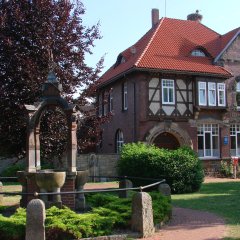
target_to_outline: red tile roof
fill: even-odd
[[[221,51],[236,33],[235,30],[222,36],[200,23],[195,21],[173,19],[167,18],[162,18],[157,25],[149,31],[135,44],[121,53],[121,54],[125,61],[117,66],[112,66],[100,79],[99,84],[102,84],[117,78],[118,76],[134,69],[147,69],[163,71],[166,70],[176,72],[189,72],[197,74],[216,75],[227,78],[232,75],[225,69],[219,66],[213,65],[213,60]],[[199,47],[200,47],[208,53],[209,57],[194,57],[190,55],[191,51]]]

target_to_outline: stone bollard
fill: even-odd
[[[140,233],[141,237],[149,237],[153,235],[155,231],[153,220],[153,216],[152,201],[151,197],[148,193],[142,192],[138,193],[137,193],[133,196],[132,203],[132,215],[131,220],[132,226],[132,230]]]
[[[169,185],[165,183],[161,184],[158,186],[158,191],[165,196],[171,197],[171,189]]]
[[[45,206],[43,201],[39,199],[32,199],[27,206],[26,232],[26,236],[25,240],[45,240],[45,220],[46,216],[45,211]]]
[[[133,186],[133,185],[131,181],[127,179],[124,179],[120,181],[119,184],[119,188],[132,188]],[[129,197],[129,193],[127,189],[126,191],[119,191],[119,198],[127,198]]]
[[[3,205],[3,196],[4,195],[0,194],[0,205]],[[0,184],[0,192],[3,192],[3,185],[1,181]]]

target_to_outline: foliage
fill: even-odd
[[[110,194],[92,194],[87,196],[87,202],[91,205],[92,209],[90,212],[82,214],[78,214],[66,207],[59,209],[55,207],[46,210],[46,219],[45,223],[46,227],[46,239],[53,240],[63,240],[78,239],[86,237],[93,237],[111,234],[112,230],[115,228],[126,228],[130,226],[131,212],[131,198],[125,199],[121,199],[114,195]],[[26,209],[19,209],[17,213],[8,218],[0,215],[0,240],[20,240],[24,239],[26,219]],[[154,222],[159,223],[168,220],[171,210],[171,205],[169,199],[163,196],[159,193],[151,193],[153,201]]]
[[[220,174],[224,177],[232,177],[233,175],[233,166],[231,161],[226,161],[222,160],[221,162],[220,169]]]
[[[146,145],[142,143],[132,143],[124,145],[124,146],[121,152],[121,157],[118,163],[118,171],[119,175],[128,176],[140,177],[145,178],[166,179],[167,183],[170,185],[172,192],[178,193],[191,192],[199,190],[204,177],[203,172],[202,166],[199,160],[194,152],[190,148],[185,147],[170,151],[165,149],[160,149],[152,145]],[[146,185],[150,183],[149,181],[131,179],[135,185]]]
[[[59,81],[63,87],[63,93],[69,103],[74,101],[80,106],[86,105],[89,96],[91,96],[95,90],[95,83],[101,70],[103,59],[98,62],[95,68],[87,66],[85,62],[85,58],[87,54],[92,54],[91,50],[94,45],[95,40],[100,39],[99,28],[98,24],[91,27],[84,26],[82,16],[86,13],[81,0],[68,1],[58,0],[38,0],[34,1],[16,0],[9,0],[7,1],[0,1],[0,72],[1,79],[0,90],[0,149],[3,154],[11,153],[18,156],[19,158],[25,156],[26,136],[26,125],[28,118],[24,104],[33,104],[39,101],[41,96],[41,89],[42,85],[46,80],[49,69],[53,67]],[[41,137],[41,142],[44,146],[43,157],[50,159],[53,155],[61,156],[65,150],[66,134],[64,127],[65,121],[60,112],[56,109],[54,115],[50,109],[46,109],[46,113],[41,120],[42,122],[41,127],[43,131]],[[77,91],[84,88],[88,89],[83,91],[78,99],[74,100],[73,95]],[[49,129],[46,125],[46,121],[49,124],[51,136],[47,134]],[[94,119],[96,126],[99,119]],[[98,134],[94,132],[94,137]]]
[[[25,168],[25,164],[22,164],[16,163],[14,164],[9,166],[5,169],[3,171],[1,174],[2,177],[16,177],[17,170],[18,171],[23,171]]]

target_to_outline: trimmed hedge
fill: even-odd
[[[170,186],[173,193],[188,193],[193,192],[199,190],[203,181],[204,177],[203,169],[201,163],[196,155],[193,150],[187,147],[182,147],[176,150],[160,149],[152,145],[147,145],[143,143],[130,143],[123,146],[120,159],[118,163],[118,171],[119,175],[139,177],[148,178],[165,179]],[[147,181],[131,179],[135,186],[146,185],[152,182]]]
[[[114,195],[110,194],[92,194],[87,196],[87,203],[91,205],[92,209],[89,213],[79,214],[74,212],[68,208],[59,209],[55,207],[46,210],[46,240],[68,240],[107,235],[112,233],[113,229],[117,229],[121,228],[124,229],[130,227],[131,212],[131,198],[125,199],[121,199]],[[4,217],[0,214],[0,240],[25,240],[26,210],[21,207],[15,214],[10,217]],[[153,204],[154,222],[157,223],[163,222],[168,220],[171,212],[171,206],[170,199],[162,195],[159,193],[151,193]]]

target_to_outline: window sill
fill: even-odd
[[[197,157],[201,160],[220,160],[220,159],[219,155],[218,157]]]

